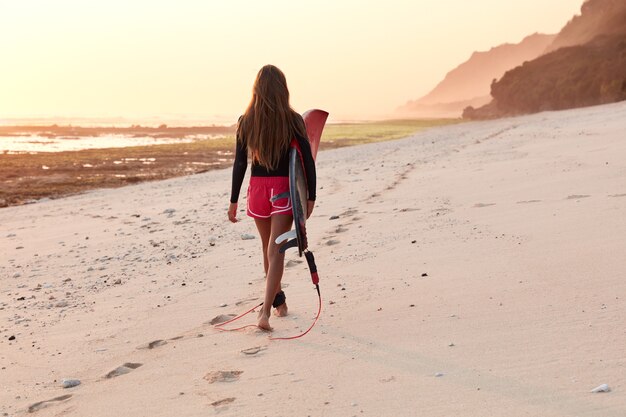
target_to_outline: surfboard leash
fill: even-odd
[[[261,303],[257,305],[243,313],[227,321],[220,323],[219,323],[214,326],[217,330],[224,331],[236,331],[241,330],[245,328],[252,327],[256,327],[256,325],[248,325],[237,328],[231,329],[226,329],[221,327],[225,325],[235,321],[241,318],[254,311],[258,308],[262,306],[264,304],[262,301]]]
[[[270,340],[292,340],[300,338],[310,332],[317,322],[321,314],[322,303],[319,285],[319,277],[313,253],[305,249],[305,255],[311,276],[312,281],[315,286],[316,291],[318,295],[318,310],[315,319],[309,328],[299,335],[288,337],[269,337]],[[261,303],[241,314],[227,321],[214,325],[215,328],[220,331],[237,331],[252,327],[258,327],[255,325],[247,325],[236,328],[228,329],[221,327],[227,324],[231,323],[247,315],[263,305],[265,303],[261,302]]]
[[[322,304],[321,295],[319,287],[319,276],[317,270],[313,253],[305,249],[304,253],[309,269],[311,275],[311,279],[316,289],[318,296],[318,310],[315,318],[313,322],[309,328],[304,332],[299,335],[290,337],[270,337],[270,340],[291,340],[296,339],[302,337],[308,333],[314,327],[318,320],[321,314],[321,310]]]

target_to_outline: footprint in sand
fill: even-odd
[[[234,370],[236,371],[212,371],[207,373],[203,378],[211,384],[217,382],[233,382],[238,380],[243,371]]]
[[[616,194],[612,195],[609,195],[609,197],[616,198],[626,197],[626,194]]]
[[[208,322],[208,324],[213,325],[220,324],[218,323],[223,323],[237,316],[234,314],[222,314],[217,316],[216,316]]]
[[[344,227],[342,226],[344,225],[340,225],[333,231],[336,233],[342,233],[348,231],[348,229]]]
[[[255,302],[259,300],[258,297],[252,297],[254,298],[249,298],[237,301],[236,303],[235,301],[235,306],[239,306],[243,304],[248,304],[252,302]],[[259,279],[265,281],[265,277],[263,277]]]
[[[123,365],[111,371],[104,376],[108,379],[113,378],[122,375],[126,374],[139,367],[143,365],[140,363],[124,363]]]
[[[33,413],[47,407],[53,403],[58,402],[62,402],[67,400],[73,396],[71,394],[67,394],[62,396],[56,397],[52,399],[39,402],[33,404],[28,407],[28,413]]]
[[[266,348],[259,346],[241,350],[241,354],[242,353],[245,355],[255,355],[261,351],[266,349]]]
[[[236,398],[234,397],[229,397],[211,403],[212,406],[217,407],[223,406],[227,404],[229,404],[235,401]]]
[[[137,349],[152,349],[162,346],[168,343],[164,340],[158,339],[143,345],[138,346]]]
[[[290,260],[285,264],[285,268],[290,268],[298,265],[302,263],[304,261],[296,260]]]
[[[567,198],[567,200],[578,199],[587,198],[591,196],[589,195],[569,195]]]

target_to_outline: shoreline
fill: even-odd
[[[0,182],[3,186],[0,192],[0,208],[11,206],[33,203],[43,198],[55,199],[98,188],[115,188],[147,181],[161,180],[186,175],[191,175],[226,167],[232,164],[232,154],[234,147],[234,129],[221,127],[203,127],[187,128],[175,127],[147,128],[139,126],[127,128],[83,128],[67,126],[53,128],[45,127],[43,131],[55,136],[74,135],[97,135],[105,133],[122,132],[129,135],[152,135],[156,137],[174,137],[183,138],[190,135],[205,134],[225,134],[222,138],[156,145],[87,149],[76,151],[0,154]],[[403,120],[363,123],[333,124],[327,127],[320,145],[321,150],[396,139],[425,129],[459,122],[457,120]],[[30,127],[23,132],[42,133],[42,127]],[[15,132],[15,127],[4,129],[0,126],[0,135]]]

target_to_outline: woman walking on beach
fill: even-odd
[[[289,150],[292,139],[297,140],[301,150],[308,186],[307,212],[309,217],[313,209],[316,196],[316,179],[315,166],[302,117],[292,109],[289,103],[289,92],[284,74],[276,66],[266,65],[258,73],[254,84],[252,98],[244,114],[240,117],[237,128],[236,150],[232,176],[232,186],[228,218],[233,223],[238,221],[236,217],[238,198],[248,164],[248,156],[251,161],[251,176],[247,194],[247,215],[253,218],[261,238],[266,282],[265,296],[257,327],[266,330],[271,330],[269,322],[272,306],[276,308],[276,316],[286,316],[288,311],[285,296],[281,288],[281,281],[284,269],[284,254],[279,253],[279,248],[275,241],[278,236],[290,230],[293,219],[291,202],[289,197],[273,199],[273,197],[289,191]]]

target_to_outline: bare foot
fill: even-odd
[[[284,317],[288,315],[288,308],[286,303],[281,304],[283,305],[278,306],[275,310],[274,314],[278,317]]]
[[[258,322],[257,326],[261,329],[267,331],[272,331],[272,327],[270,326],[269,319],[269,314],[264,314],[262,310],[260,316],[259,314]]]

